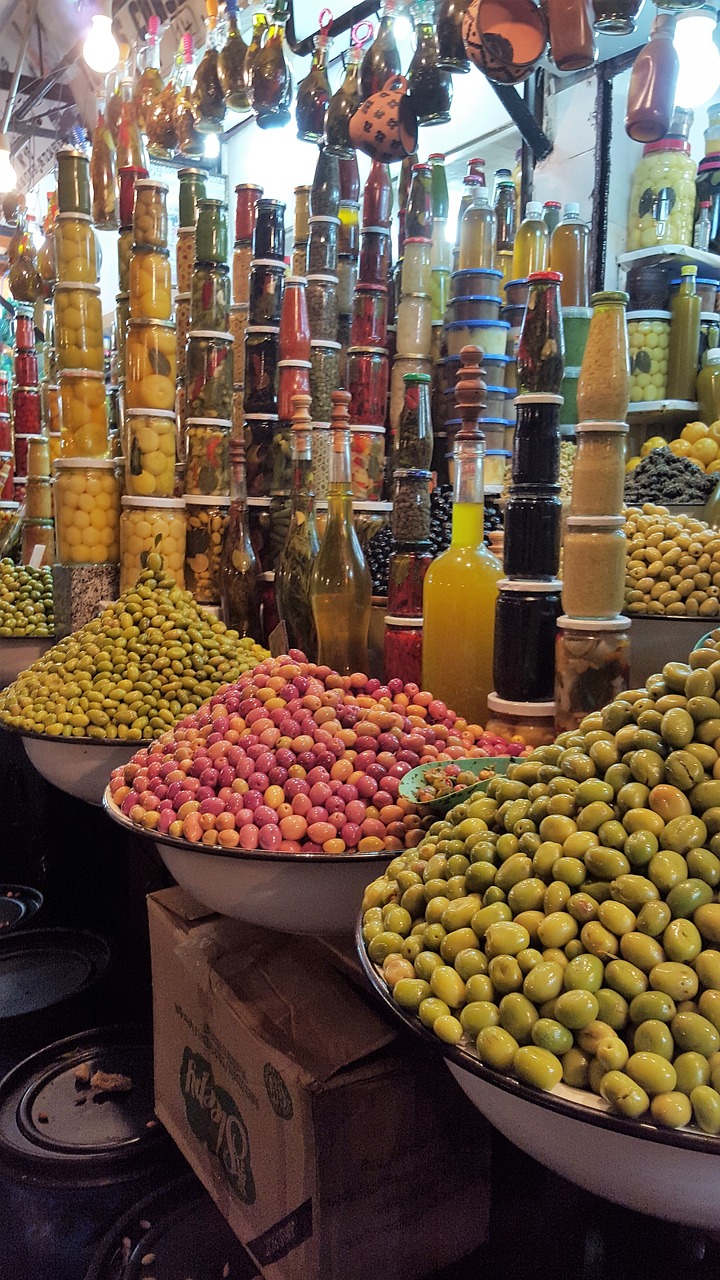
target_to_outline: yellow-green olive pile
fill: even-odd
[[[48,567],[36,569],[27,566],[17,566],[11,559],[5,558],[0,561],[0,638],[48,637],[54,633],[52,570]]]
[[[702,521],[682,515],[671,515],[667,508],[646,504],[641,508],[626,508],[624,529],[627,540],[625,610],[629,615],[642,614],[714,618],[720,614],[720,535]]]
[[[720,1134],[720,658],[714,649],[692,654],[690,664],[674,663],[558,738],[489,782],[486,795],[476,795],[433,824],[417,848],[397,856],[365,892],[362,933],[369,957],[381,969],[396,1001],[445,1042],[474,1052],[482,1063],[545,1090],[563,1083],[596,1092],[617,1112],[672,1128],[694,1123],[707,1134]]]
[[[136,741],[157,738],[186,716],[195,712],[202,702],[268,657],[268,652],[249,638],[242,638],[195,604],[189,592],[182,591],[156,567],[142,571],[135,586],[79,631],[60,641],[0,695],[0,722],[9,728],[64,737]]]

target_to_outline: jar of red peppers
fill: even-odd
[[[310,361],[311,327],[309,313],[309,282],[303,277],[290,276],[285,281],[280,317],[279,338],[279,353],[282,361]]]
[[[347,371],[347,383],[351,398],[349,409],[349,423],[362,423],[374,425],[384,424],[386,414],[389,377],[388,352],[380,347],[350,347],[348,352]]]
[[[19,386],[15,385],[12,396],[14,424],[15,433],[21,435],[32,435],[41,433],[41,405],[39,389],[34,387]]]
[[[385,619],[384,652],[384,677],[386,682],[392,679],[399,679],[406,683],[422,684],[422,655],[423,617],[404,617],[387,615]]]
[[[293,416],[292,397],[299,394],[310,395],[310,378],[311,360],[280,360],[278,364],[278,414],[280,419],[284,421],[291,421]]]
[[[126,229],[132,226],[135,201],[135,188],[138,181],[148,177],[147,170],[141,167],[126,166],[119,169],[119,203],[120,225],[121,229]]]
[[[252,240],[255,229],[257,203],[263,194],[263,188],[257,185],[249,183],[242,183],[235,187],[236,200],[235,237],[236,241]]]
[[[14,441],[12,424],[12,420],[9,413],[0,413],[0,453],[12,453],[14,448]]]
[[[10,410],[9,379],[7,373],[0,373],[0,414],[9,414]]]
[[[32,307],[19,305],[16,309],[15,320],[15,345],[17,351],[34,351],[34,312]]]
[[[419,543],[412,549],[394,551],[390,557],[388,569],[388,609],[391,614],[403,617],[418,617],[422,612],[424,579],[433,557],[430,543]]]
[[[361,283],[356,286],[352,306],[352,318],[350,340],[353,345],[385,347],[387,338],[388,289],[383,286]]]
[[[387,286],[390,272],[391,254],[390,230],[382,227],[365,227],[361,233],[358,280],[363,283]]]
[[[26,386],[36,386],[38,382],[38,361],[35,351],[21,351],[17,350],[14,360],[14,371],[16,384]]]
[[[12,453],[0,453],[0,500],[4,502],[13,500],[15,484],[15,465]]]

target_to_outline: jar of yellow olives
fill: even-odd
[[[27,518],[34,519],[52,519],[53,515],[51,481],[49,477],[41,476],[28,476],[25,498],[25,513]]]
[[[130,303],[128,293],[121,293],[116,296],[116,314],[114,336],[116,351],[116,357],[114,375],[118,382],[124,381],[126,370],[126,350]]]
[[[185,568],[186,588],[191,592],[198,603],[205,605],[214,605],[220,603],[220,564],[225,530],[228,519],[230,496],[214,496],[186,495],[186,547]]]
[[[106,458],[108,450],[108,426],[104,375],[94,370],[79,369],[60,373],[60,384],[62,456],[68,458],[85,457]]]
[[[77,214],[59,214],[56,221],[54,238],[57,280],[62,283],[72,282],[96,285],[98,275],[95,232],[90,217]]]
[[[164,321],[170,320],[172,314],[170,261],[168,251],[148,248],[134,248],[130,260],[130,316],[134,318],[146,318]]]
[[[125,591],[134,585],[147,560],[147,555],[156,551],[163,557],[164,569],[184,589],[184,568],[186,541],[185,498],[147,498],[136,496],[126,496],[121,499],[120,534],[120,591]]]
[[[74,283],[56,285],[54,305],[55,309],[55,330],[59,370],[88,369],[101,372],[104,366],[102,311],[99,286]]]
[[[664,400],[666,394],[669,353],[671,312],[662,310],[630,312],[626,314],[630,360],[630,403]]]
[[[628,220],[627,251],[633,251],[653,247],[661,244],[692,245],[695,203],[695,183],[696,165],[690,154],[690,143],[680,137],[669,137],[646,145],[633,175]]]
[[[131,228],[120,230],[118,238],[118,288],[121,293],[127,293],[129,289],[129,277],[130,257],[133,246],[133,232]]]
[[[168,232],[167,197],[168,185],[150,178],[138,180],[135,185],[135,200],[133,220],[133,239],[135,247],[150,246],[163,249],[167,248]]]
[[[174,408],[177,370],[175,325],[170,322],[163,322],[145,318],[138,318],[129,320],[126,353],[126,408],[137,408],[170,410]]]
[[[131,409],[126,412],[125,490],[128,495],[151,497],[172,497],[174,493],[176,454],[176,419],[173,411],[153,411],[142,409]]]
[[[119,490],[114,461],[87,457],[58,460],[54,465],[55,507],[58,561],[62,564],[86,564],[117,563],[119,556]]]

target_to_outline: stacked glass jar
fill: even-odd
[[[629,396],[629,359],[625,309],[628,295],[616,293],[593,294],[593,313],[578,384],[577,452],[574,460],[571,511],[565,529],[562,601],[564,612],[558,623],[555,686],[557,732],[576,727],[584,716],[618,697],[629,686],[629,619],[620,615],[625,600],[626,543],[622,515],[628,428],[625,420]]]
[[[340,198],[338,214],[340,218],[337,271],[338,279],[338,315],[337,338],[341,345],[340,365],[342,371],[346,370],[348,349],[353,344],[351,333],[354,296],[358,278],[360,218],[360,180],[356,152],[350,158],[339,158]]]
[[[248,495],[268,500],[273,489],[281,490],[289,503],[291,470],[290,459],[290,426],[283,427],[278,414],[278,396],[280,345],[280,331],[285,275],[285,203],[272,199],[262,198],[257,201],[250,262],[247,323],[244,334],[243,359],[243,411]]]
[[[175,409],[179,422],[183,417],[185,412],[187,337],[190,326],[190,310],[192,277],[195,264],[195,233],[199,210],[199,201],[206,197],[206,173],[202,170],[191,166],[178,171],[179,187],[179,224],[176,240],[176,266],[177,292],[175,296],[176,345],[177,349],[177,387]]]
[[[340,298],[339,219],[341,188],[339,159],[320,146],[312,184],[307,195],[307,216],[305,212],[305,193],[301,190],[301,209],[296,208],[296,233],[302,234],[304,222],[307,242],[304,273],[308,280],[307,295],[311,340],[310,392],[312,401],[313,433],[313,460],[316,472],[316,495],[324,500],[327,494],[330,441],[329,430],[332,391],[343,385],[342,350],[338,339]],[[354,287],[353,271],[345,282],[346,306],[348,288]],[[293,261],[299,259],[299,245]]]
[[[118,170],[119,194],[118,285],[111,365],[111,376],[113,384],[124,387],[126,375],[126,350],[129,316],[130,258],[133,242],[133,220],[135,200],[135,188],[137,181],[148,177],[147,169],[134,165],[128,165]],[[123,455],[127,444],[123,439]]]
[[[249,322],[250,278],[257,204],[263,193],[262,187],[248,183],[236,185],[235,228],[235,238],[232,263],[232,301],[229,327],[234,339],[233,357],[234,365],[233,377],[237,418],[235,429],[242,434],[243,422],[245,332]]]

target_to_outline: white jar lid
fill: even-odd
[[[265,582],[274,583],[275,579],[275,570],[270,570],[260,574],[260,579]]]
[[[175,412],[171,410],[158,410],[142,408],[132,408],[125,411],[125,417],[154,417],[171,420],[174,420],[176,416]]]
[[[362,432],[374,434],[385,434],[385,427],[381,425],[349,424],[349,428],[350,432]]]
[[[291,285],[305,286],[307,283],[307,277],[301,276],[288,276],[285,282],[286,286]]]
[[[92,223],[92,216],[73,212],[65,212],[61,213],[56,213],[56,221],[68,221],[70,220],[82,222],[89,224]]]
[[[309,223],[310,227],[315,224],[322,223],[333,224],[339,226],[341,221],[339,217],[328,215],[313,215],[309,217]]]
[[[340,350],[342,345],[340,342],[329,340],[311,340],[311,348],[327,348],[333,350]]]
[[[603,432],[619,434],[626,434],[629,428],[627,423],[604,422],[584,422],[576,424],[576,433],[583,433]]]
[[[129,301],[130,296],[129,292],[121,292],[116,295],[116,303],[124,303]],[[190,297],[189,293],[187,296]]]
[[[73,369],[69,370],[60,370],[59,373],[60,384],[66,378],[88,378],[92,380],[104,380],[105,376],[104,372],[100,371],[85,369]],[[39,388],[23,388],[23,390],[34,390],[38,392]]]
[[[585,632],[604,631],[625,631],[629,629],[632,623],[631,619],[622,615],[611,618],[599,619],[581,619],[573,618],[567,615],[561,615],[557,620],[557,626],[565,630],[573,630]]]
[[[561,591],[562,581],[558,579],[552,579],[548,581],[532,580],[526,580],[502,579],[497,582],[498,591],[504,591],[542,594]]]
[[[12,501],[0,501],[0,510],[14,512],[20,510],[20,503]]]
[[[348,355],[355,354],[369,354],[381,356],[387,358],[388,354],[387,348],[383,347],[365,346],[353,346],[348,348]]]
[[[121,499],[121,506],[126,507],[157,508],[166,509],[185,509],[185,498],[159,498],[132,496],[123,496]]]
[[[260,421],[275,422],[279,421],[279,415],[260,413],[248,413],[243,415],[244,421]],[[210,420],[213,421],[222,421],[224,425],[233,425],[225,420]],[[197,421],[207,422],[207,419],[201,419]]]
[[[564,401],[563,395],[552,393],[524,393],[515,397],[513,401],[513,405],[521,407],[526,404],[543,404],[562,405]]]
[[[391,615],[385,615],[385,624],[395,626],[401,628],[410,628],[422,630],[424,620],[422,616],[418,617],[402,617]]]
[[[270,499],[262,497],[252,496],[247,498],[247,503],[249,507],[264,508],[270,508]]]
[[[191,298],[191,292],[176,292],[175,299],[176,303],[190,302]]]
[[[234,337],[231,333],[219,331],[215,331],[193,330],[188,333],[188,339],[196,338],[201,339],[210,339],[220,341],[226,341],[230,343],[234,343]],[[273,330],[274,333],[279,330]],[[132,320],[130,323],[134,323]]]
[[[190,227],[184,226],[177,228],[177,236],[186,236],[195,235],[195,227],[194,225]]]
[[[597,516],[569,516],[567,519],[567,526],[579,528],[591,528],[595,526],[602,528],[613,529],[621,529],[625,522],[625,517],[621,515],[599,515]]]
[[[379,234],[389,237],[391,233],[390,228],[377,226],[364,226],[362,229],[362,234],[364,235],[372,233]]]
[[[206,426],[211,426],[223,429],[232,429],[233,421],[224,419],[203,417],[201,418],[187,418],[185,421],[185,426],[197,425]]]
[[[309,274],[306,279],[308,284],[314,281],[319,281],[324,283],[339,284],[339,277],[331,274],[317,273],[319,274]]]
[[[184,501],[186,505],[223,506],[229,506],[231,502],[230,495],[185,495]]]
[[[75,282],[60,282],[55,285],[55,292],[64,291],[82,290],[93,294],[99,297],[101,290],[100,285],[94,284]]]
[[[237,312],[249,312],[249,303],[233,303],[230,307],[230,313]],[[182,295],[185,296],[190,297],[189,293],[188,295]],[[181,295],[177,295],[178,299]]]
[[[137,179],[135,183],[135,189],[142,188],[149,189],[153,188],[167,193],[169,189],[168,185],[161,181],[151,178]]]
[[[286,359],[278,361],[277,366],[278,369],[288,368],[311,369],[311,361]]]
[[[671,312],[663,310],[639,310],[626,313],[626,318],[627,322],[636,321],[652,320],[656,319],[670,322],[671,318]]]
[[[488,695],[487,701],[488,709],[509,715],[528,719],[537,718],[548,718],[554,716],[555,710],[555,702],[514,702],[501,699],[494,691]]]
[[[379,501],[375,502],[359,500],[353,502],[353,511],[358,512],[365,512],[379,514],[390,512],[393,506],[392,502],[383,502]]]
[[[95,469],[114,469],[118,461],[117,459],[103,459],[83,457],[65,458],[58,459],[53,462],[53,469],[84,469],[88,468]]]
[[[287,270],[287,266],[282,259],[251,259],[251,268],[258,265],[263,266],[268,266],[278,268],[282,268],[283,273]]]

